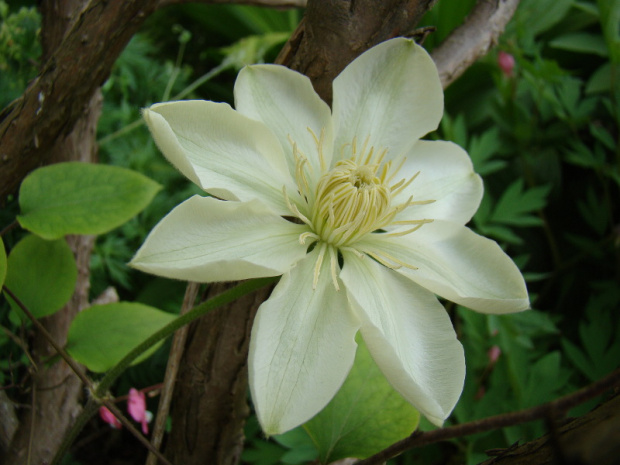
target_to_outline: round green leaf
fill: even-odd
[[[408,436],[416,429],[419,422],[419,413],[391,387],[371,357],[359,334],[357,340],[359,345],[353,367],[341,389],[328,405],[316,416],[303,426],[319,449],[319,456],[322,463],[332,462],[346,457],[365,458],[378,452],[395,442]]]
[[[2,238],[0,238],[0,288],[3,286],[6,275],[7,269],[7,259],[5,250]]]
[[[64,239],[49,241],[43,239],[35,235],[27,235],[12,250],[8,256],[6,273],[5,286],[11,290],[27,308],[31,312],[37,317],[41,317],[52,314],[62,308],[69,300],[73,294],[77,277],[77,269],[72,251]],[[16,313],[21,314],[19,307],[7,294],[7,299]]]
[[[177,316],[139,303],[123,302],[103,305],[96,305],[86,309],[78,314],[72,323],[69,330],[66,349],[71,356],[94,372],[105,372],[113,367],[134,348],[154,333],[172,321]],[[158,344],[149,349],[133,363],[137,363],[148,357],[160,345]]]
[[[139,173],[119,167],[76,162],[56,164],[37,169],[24,180],[20,188],[19,200],[21,211],[18,220],[21,226],[47,239],[55,239],[68,234],[99,234],[104,233],[126,222],[146,207],[160,188],[158,184]]]

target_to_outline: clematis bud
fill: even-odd
[[[128,395],[127,408],[128,412],[135,421],[141,423],[143,434],[148,434],[148,424],[152,418],[152,414],[146,410],[146,404],[144,392],[139,391],[135,388],[131,388]]]
[[[102,420],[109,424],[112,428],[116,429],[120,429],[122,426],[120,422],[108,408],[104,406],[100,406],[99,413]]]
[[[503,73],[507,77],[512,77],[513,73],[513,69],[515,65],[515,61],[514,57],[510,54],[501,50],[498,55],[498,64]]]

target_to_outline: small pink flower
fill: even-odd
[[[128,395],[127,408],[128,412],[135,421],[141,423],[143,433],[148,435],[148,424],[152,418],[152,414],[146,410],[146,404],[144,392],[139,391],[135,388],[131,388]]]
[[[99,413],[102,420],[109,424],[112,428],[116,429],[120,429],[122,425],[120,422],[108,408],[104,406],[100,406]]]
[[[500,356],[501,354],[501,350],[498,345],[494,345],[488,350],[487,354],[491,366],[495,364]]]
[[[498,64],[503,73],[507,77],[512,77],[513,73],[513,69],[515,65],[515,61],[514,57],[510,54],[501,50],[498,55]]]

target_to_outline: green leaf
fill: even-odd
[[[587,83],[585,91],[587,95],[605,92],[611,92],[613,80],[612,73],[612,64],[608,62],[602,65],[592,74]]]
[[[282,434],[274,436],[274,440],[289,450],[282,455],[281,459],[281,463],[293,465],[309,463],[317,459],[318,451],[315,445],[302,426]]]
[[[77,276],[77,269],[72,251],[64,239],[52,241],[47,241],[35,235],[27,235],[12,250],[8,257],[5,284],[36,317],[40,317],[52,314],[62,308],[69,300],[74,292]],[[7,299],[16,313],[21,314],[19,307],[7,294]]]
[[[535,362],[528,370],[524,395],[522,401],[522,407],[529,407],[538,405],[553,399],[566,387],[570,372],[561,366],[561,354],[557,351],[553,351]]]
[[[549,43],[552,47],[573,52],[599,55],[606,58],[609,54],[604,38],[599,34],[593,34],[581,32],[562,35]]]
[[[411,434],[417,427],[419,420],[419,413],[393,389],[372,359],[362,339],[358,337],[358,347],[354,365],[341,389],[324,410],[303,426],[319,449],[319,457],[323,463],[329,462],[348,457],[364,458],[378,452],[393,443]]]
[[[20,189],[19,200],[22,214],[17,217],[21,226],[47,239],[56,239],[68,234],[99,234],[107,232],[126,222],[147,206],[160,188],[157,183],[136,172],[119,167],[76,162],[54,164],[36,170],[23,181]]]
[[[484,176],[504,168],[508,163],[504,160],[492,160],[493,156],[499,152],[502,146],[498,128],[494,127],[478,136],[472,137],[470,143],[468,150],[476,171],[479,175]]]
[[[590,123],[590,131],[592,135],[602,143],[605,147],[611,151],[616,151],[616,145],[615,141],[613,137],[605,128],[600,125]]]
[[[291,34],[287,32],[275,32],[271,33],[266,33],[262,35],[256,35],[245,37],[231,45],[222,49],[226,56],[224,60],[224,64],[233,66],[238,70],[247,65],[264,62],[266,53],[272,48],[277,45],[284,43]]]
[[[7,259],[5,250],[3,242],[1,236],[0,239],[0,288],[3,286],[5,279],[7,271]]]
[[[523,243],[523,239],[516,234],[511,228],[495,224],[487,224],[479,226],[479,231],[485,236],[489,236],[494,238],[500,241],[504,241],[508,243],[515,244],[519,245]]]
[[[598,4],[600,13],[601,24],[610,53],[611,61],[616,64],[620,64],[620,29],[618,25],[620,24],[620,0],[598,0]]]
[[[537,35],[549,29],[562,20],[571,8],[573,0],[523,0],[519,6],[515,16],[517,20],[527,31],[533,35]]]
[[[177,316],[142,304],[126,302],[93,306],[80,312],[73,321],[69,330],[66,349],[69,354],[79,362],[87,366],[89,370],[96,372],[104,372],[115,366],[126,354],[151,335],[175,319]],[[160,345],[158,344],[148,350],[133,363],[137,363],[147,358]]]
[[[524,190],[524,180],[520,178],[508,187],[497,203],[492,218],[493,222],[518,226],[534,226],[542,224],[541,220],[537,217],[530,214],[543,208],[546,203],[546,197],[550,190],[550,186],[539,186]]]

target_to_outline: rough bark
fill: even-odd
[[[71,26],[66,33],[62,35],[60,45],[51,49],[38,77],[30,83],[23,95],[0,113],[0,200],[15,191],[24,176],[41,164],[49,161],[52,156],[51,149],[57,142],[70,134],[75,124],[87,110],[95,92],[108,76],[115,60],[146,17],[155,9],[158,0],[132,0],[116,1],[95,0],[86,3],[86,8],[78,10],[76,17],[60,6],[62,2],[55,2],[48,11],[53,15],[60,14],[60,23],[65,22]],[[58,28],[58,25],[51,26],[46,19],[43,26]]]
[[[249,413],[247,402],[247,357],[250,331],[255,313],[259,305],[268,297],[270,289],[262,289],[209,313],[190,326],[186,348],[179,372],[172,412],[172,430],[166,455],[172,463],[188,465],[196,464],[229,465],[237,463],[243,448],[243,426]],[[215,295],[231,286],[226,284],[217,284],[210,289],[210,295]]]
[[[310,78],[317,93],[327,102],[331,104],[332,95],[331,82],[352,60],[371,47],[390,38],[411,33],[425,12],[434,4],[436,0],[387,0],[379,2],[372,0],[323,0],[308,2],[305,18],[282,51],[277,61],[305,74]]]
[[[39,369],[33,374],[32,395],[32,408],[20,412],[19,423],[4,463],[19,464],[48,462],[55,453],[65,434],[80,411],[81,382],[65,362],[59,361],[49,366],[44,362],[55,355],[55,350],[41,335],[35,332],[33,342],[32,352]],[[65,137],[59,137],[48,146],[47,157],[53,162],[73,160],[91,162],[96,160],[96,127],[101,109],[101,94],[95,90],[86,107],[84,106],[72,131]],[[77,313],[88,305],[88,295],[90,279],[89,264],[94,238],[90,236],[70,236],[67,240],[74,253],[78,270],[78,275],[74,295],[63,309],[41,321],[57,343],[64,344],[70,324]],[[55,0],[42,3],[41,7],[43,20],[41,34],[44,59],[53,56],[84,4],[81,0]]]
[[[63,138],[70,134],[76,122],[87,108],[94,93],[106,80],[114,63],[126,45],[148,16],[160,7],[176,3],[183,3],[187,0],[94,0],[82,3],[85,7],[71,11],[55,6],[49,8],[49,20],[44,20],[43,28],[52,31],[63,31],[60,44],[50,54],[46,54],[41,71],[20,97],[0,111],[0,204],[4,203],[8,195],[14,193],[25,176],[34,169],[50,161],[50,149],[58,138]],[[281,7],[294,6],[302,0],[283,1],[275,0],[235,0],[230,3],[243,3],[269,5],[273,3]],[[223,0],[201,0],[202,3],[223,3]],[[63,2],[57,1],[50,4],[59,6]]]

